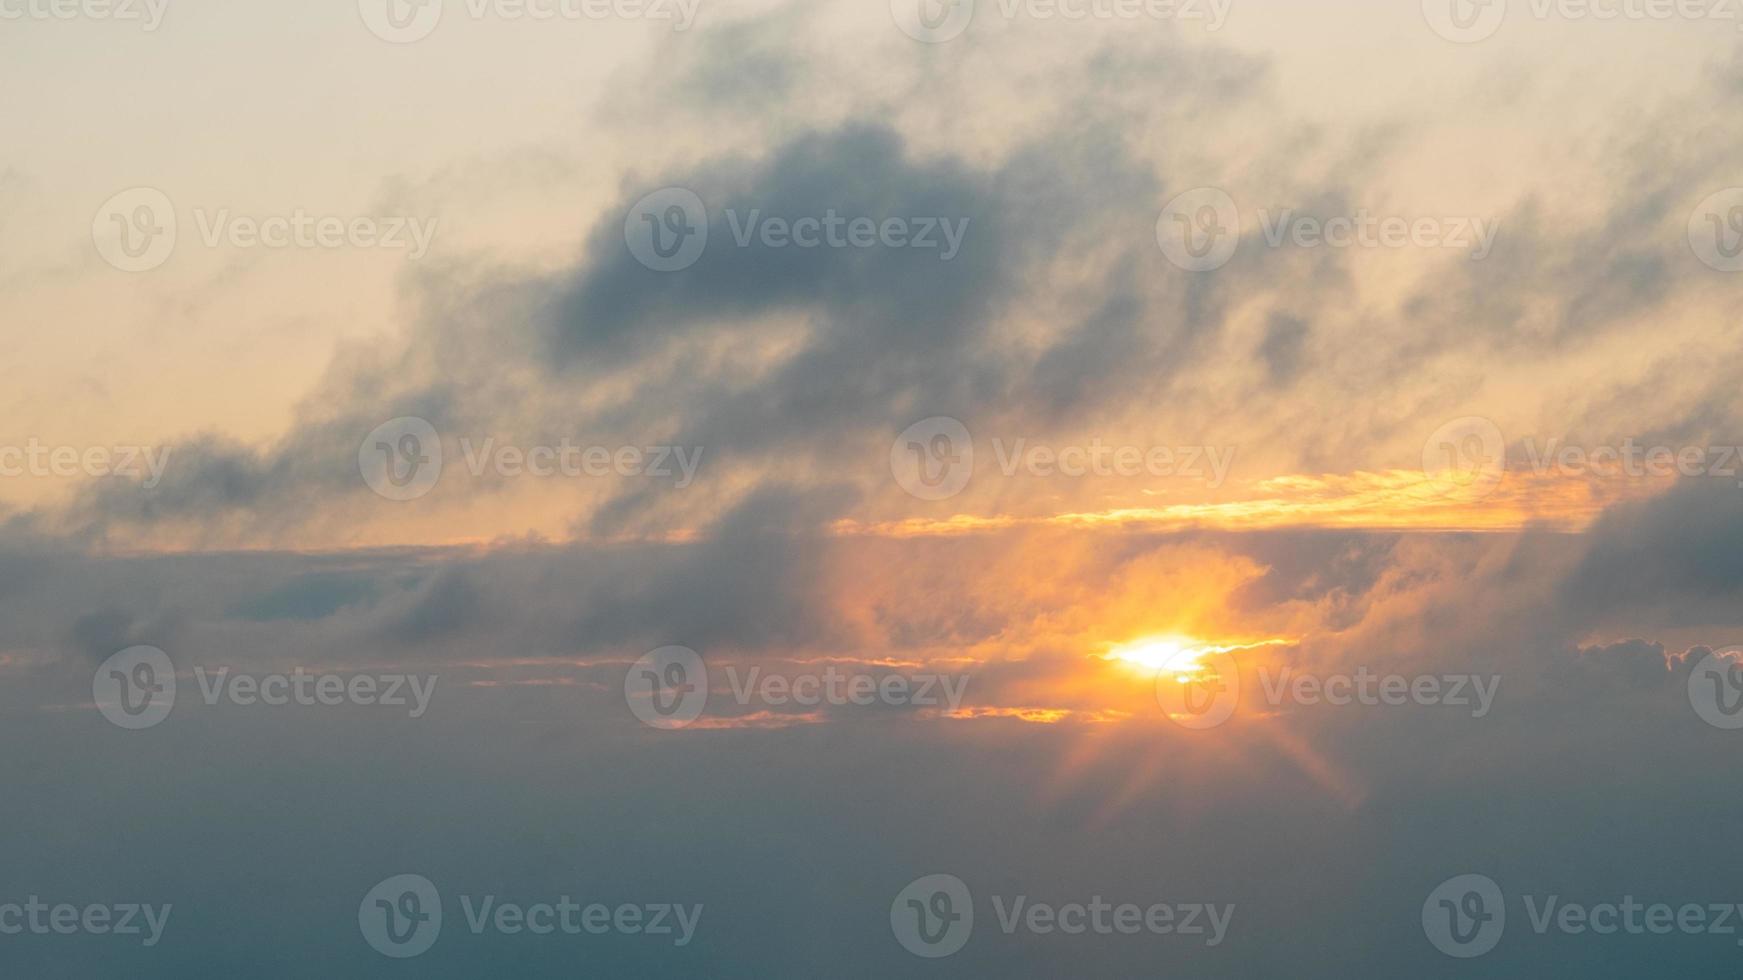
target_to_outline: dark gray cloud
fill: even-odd
[[[1273,314],[1268,322],[1265,334],[1258,351],[1266,366],[1270,379],[1273,383],[1286,384],[1294,379],[1300,369],[1304,351],[1304,346],[1309,334],[1309,324],[1302,319],[1284,314]]]
[[[263,595],[252,597],[233,608],[230,613],[238,618],[267,622],[281,620],[316,620],[325,618],[349,607],[369,604],[379,597],[379,584],[367,576],[352,572],[312,572],[296,577],[286,584]]]
[[[1585,614],[1607,623],[1646,623],[1654,625],[1743,625],[1743,491],[1734,479],[1699,477],[1685,480],[1667,495],[1621,506],[1605,514],[1589,532],[1590,549],[1563,587],[1564,600]]]
[[[914,963],[889,937],[889,902],[914,877],[948,871],[971,883],[983,922],[950,969],[964,975],[1030,975],[1038,970],[1128,975],[1159,967],[1210,977],[1430,975],[1446,961],[1422,939],[1419,911],[1429,890],[1456,873],[1489,873],[1513,896],[1559,894],[1582,901],[1727,901],[1735,884],[1686,815],[1725,812],[1736,800],[1722,773],[1734,743],[1691,713],[1673,651],[1648,638],[1580,648],[1581,623],[1553,598],[1568,536],[1273,534],[1109,538],[1107,570],[1184,542],[1260,559],[1271,569],[1244,593],[1240,609],[1257,620],[1293,604],[1329,603],[1339,618],[1300,663],[1504,675],[1494,714],[1479,720],[1450,710],[1300,707],[1214,732],[1187,732],[1152,717],[1097,731],[1006,722],[950,723],[841,711],[822,727],[665,734],[642,728],[623,706],[612,669],[579,674],[599,686],[472,687],[458,661],[557,653],[623,656],[622,644],[690,641],[712,657],[723,644],[774,652],[839,631],[814,584],[830,551],[912,568],[927,588],[962,589],[964,568],[995,567],[1037,543],[1026,535],[917,541],[792,540],[790,510],[806,499],[770,494],[740,508],[706,540],[677,545],[329,555],[41,556],[31,570],[60,610],[0,596],[0,644],[17,652],[59,635],[80,637],[79,677],[7,670],[0,735],[35,749],[0,760],[11,878],[60,899],[176,902],[168,938],[151,956],[84,937],[55,947],[14,941],[3,954],[10,969],[123,969],[152,978],[229,966],[268,948],[297,948],[296,966],[254,965],[265,977],[381,969],[356,932],[356,902],[378,880],[407,871],[430,876],[456,909],[459,897],[702,902],[706,909],[695,947],[680,952],[619,936],[567,941],[470,934],[458,913],[418,975],[468,977],[511,961],[525,976],[563,975],[577,962],[637,975],[815,976],[847,958],[895,974]],[[356,710],[263,712],[190,700],[156,730],[121,733],[77,702],[102,643],[158,642],[186,664],[394,663],[443,675],[432,713],[416,722]],[[1235,924],[1225,945],[1006,936],[993,925],[990,895],[1044,901],[1234,901]],[[1704,976],[1735,953],[1725,937],[1544,937],[1515,925],[1482,967],[1495,977],[1603,976],[1673,967]],[[887,606],[878,643],[974,642],[1019,624],[991,597],[912,610]],[[994,663],[970,680],[996,690],[1074,675],[1068,661]],[[148,610],[174,611],[183,628],[160,630]],[[1408,608],[1414,646],[1387,627]],[[25,602],[41,622],[64,620],[44,637],[29,627]],[[268,897],[241,903],[261,879],[279,882]],[[0,550],[26,562],[30,544]]]

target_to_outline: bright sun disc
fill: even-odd
[[[1105,659],[1120,661],[1152,671],[1164,670],[1190,672],[1202,669],[1198,658],[1210,650],[1196,641],[1181,637],[1168,636],[1145,638],[1117,646],[1105,655]]]

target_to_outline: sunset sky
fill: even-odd
[[[1742,829],[1743,666],[1743,344],[1743,8],[1705,0],[1703,18],[1658,13],[1661,4],[1416,0],[866,0],[147,2],[0,0],[0,318],[12,364],[0,411],[0,815],[0,975],[26,977],[924,976],[1697,977],[1733,975],[1743,947],[1720,929],[1597,933],[1535,922],[1540,902],[1733,905],[1743,933],[1743,889],[1724,843]],[[476,899],[703,907],[683,945],[632,929],[533,936],[468,918]],[[1016,895],[1032,902],[1232,905],[1226,936],[1054,932],[1003,916]],[[7,903],[173,905],[160,941],[8,929]],[[441,935],[422,953],[371,932],[370,916],[431,907],[400,875],[440,889]],[[1470,874],[1505,893],[1506,932],[1489,951],[1457,936]],[[344,704],[268,704],[224,684],[308,675],[344,679]],[[954,951],[926,936],[927,909],[954,908],[941,874],[971,893],[973,933]],[[419,710],[365,702],[357,677],[434,685]],[[154,678],[168,714],[146,722],[104,698]],[[1396,677],[1404,700],[1330,704],[1339,682]],[[803,703],[792,692],[856,676],[878,693]],[[666,711],[666,687],[707,700],[691,717]],[[174,667],[135,672],[142,647]]]

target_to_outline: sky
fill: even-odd
[[[1722,842],[1737,834],[1743,710],[1743,353],[1734,336],[1743,272],[1743,12],[1728,0],[813,0],[352,0],[306,5],[170,0],[0,0],[0,318],[12,364],[0,409],[0,819],[0,965],[27,977],[579,976],[1611,977],[1728,975],[1743,952],[1743,892]]]

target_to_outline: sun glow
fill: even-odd
[[[1167,634],[1140,638],[1113,646],[1101,659],[1127,664],[1147,673],[1166,672],[1191,675],[1210,668],[1201,659],[1211,654],[1228,653],[1268,646],[1285,645],[1295,641],[1284,639],[1268,639],[1250,643],[1220,644],[1176,634]]]
[[[1178,672],[1191,672],[1203,669],[1198,658],[1219,648],[1188,637],[1166,635],[1139,639],[1116,646],[1104,655],[1104,659],[1127,663],[1151,672],[1166,670]]]

